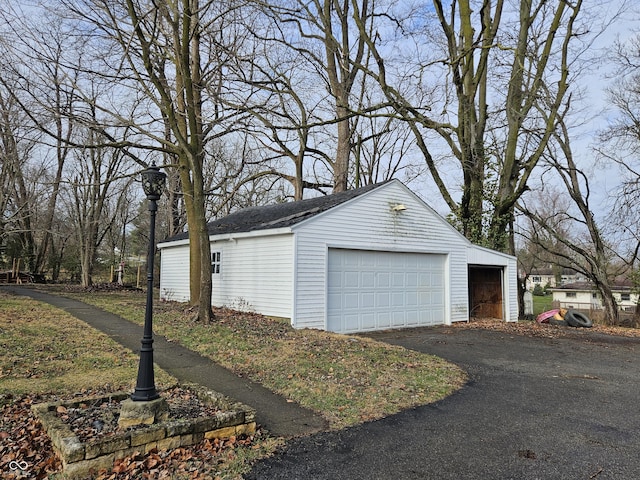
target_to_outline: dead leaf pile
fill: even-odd
[[[235,448],[241,445],[250,446],[253,440],[252,436],[241,439],[232,436],[229,440],[207,440],[189,448],[179,448],[168,451],[159,451],[154,449],[146,454],[135,453],[130,456],[117,460],[112,469],[100,471],[94,478],[100,480],[162,479],[181,478],[197,480],[212,479],[221,479],[218,466],[222,463],[233,458],[235,454]]]
[[[597,334],[636,338],[640,338],[640,329],[613,326],[595,325],[591,328],[578,328],[541,323],[534,321],[505,322],[500,320],[489,318],[475,318],[467,322],[457,322],[446,328],[459,329],[479,329],[497,331],[502,333],[547,338],[584,337],[588,337]]]
[[[0,398],[0,405],[2,405],[2,415],[0,423],[0,474],[3,479],[17,479],[21,478],[40,479],[47,478],[49,474],[60,471],[61,465],[59,458],[55,455],[49,438],[44,431],[40,423],[31,412],[31,405],[42,400],[28,396],[14,399],[8,397]]]

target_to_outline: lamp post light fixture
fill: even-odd
[[[160,398],[155,386],[153,363],[153,333],[152,324],[153,302],[153,281],[155,249],[155,224],[157,208],[157,202],[160,198],[164,187],[166,176],[154,163],[141,173],[143,189],[149,202],[150,222],[150,229],[147,262],[147,293],[143,337],[141,341],[140,357],[136,388],[130,399],[136,401],[149,401]]]

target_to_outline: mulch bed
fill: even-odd
[[[118,424],[121,402],[113,399],[104,401],[98,400],[81,404],[76,408],[61,406],[56,409],[56,414],[63,423],[67,424],[73,433],[84,443],[118,433],[147,427],[144,425],[136,426],[125,429],[120,428]],[[162,397],[166,399],[169,406],[169,420],[183,418],[193,418],[213,416],[222,410],[218,408],[201,402],[197,395],[188,389],[180,387],[175,387],[161,391]]]

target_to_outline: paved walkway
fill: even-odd
[[[161,368],[183,382],[197,383],[255,408],[257,412],[257,422],[268,430],[273,436],[294,437],[315,433],[326,429],[327,425],[324,419],[310,410],[290,401],[247,379],[240,377],[210,360],[161,336],[154,335],[154,362]],[[106,334],[117,342],[135,352],[139,352],[142,333],[142,327],[115,315],[85,303],[22,286],[6,286],[5,290],[15,294],[27,296],[60,308]]]

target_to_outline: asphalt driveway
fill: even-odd
[[[371,334],[374,338],[443,357],[461,366],[469,373],[470,381],[466,387],[443,401],[338,432],[323,433],[290,441],[285,451],[256,465],[246,479],[368,479],[563,479],[640,479],[640,340],[591,335],[565,339],[530,338],[489,331],[437,327]]]

